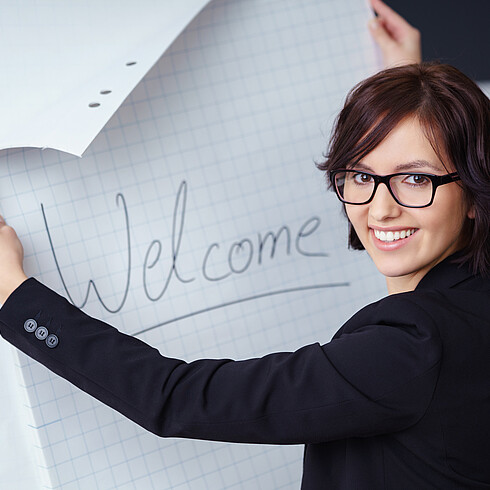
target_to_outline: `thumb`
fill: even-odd
[[[382,50],[389,46],[394,44],[394,40],[386,30],[381,24],[378,19],[372,18],[368,23],[369,29],[372,36]]]

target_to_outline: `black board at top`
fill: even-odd
[[[437,60],[454,65],[475,80],[490,80],[490,0],[467,0],[463,2],[459,0],[385,0],[388,4],[402,15],[422,32],[423,60]]]

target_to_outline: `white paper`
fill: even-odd
[[[326,342],[355,309],[383,294],[385,285],[364,253],[346,251],[347,227],[334,194],[325,192],[323,177],[313,163],[321,159],[332,122],[348,89],[376,69],[376,54],[366,26],[370,13],[362,0],[316,0],[306,3],[295,0],[242,1],[212,1],[188,27],[143,79],[88,148],[82,159],[52,150],[10,150],[0,153],[0,202],[2,213],[18,232],[24,244],[26,269],[89,313],[149,342],[167,355],[190,360],[201,357],[248,358],[279,350],[292,350],[310,342]],[[22,355],[19,360],[39,446],[44,463],[40,469],[42,484],[34,483],[31,488],[94,489],[216,489],[299,488],[302,448],[221,444],[156,438]],[[276,234],[285,227],[291,232],[289,248],[286,231],[278,237],[275,250],[269,232]],[[172,253],[178,249],[177,275],[172,272]],[[101,302],[91,286],[85,303],[89,280],[96,284]],[[312,233],[298,240],[302,229]]]
[[[41,453],[35,449],[40,443],[35,432],[30,426],[32,421],[32,414],[27,407],[27,395],[22,388],[24,384],[21,374],[17,367],[18,363],[18,357],[12,346],[0,341],[0,370],[2,374],[0,385],[0,431],[2,443],[0,447],[0,480],[3,488],[19,490],[31,490],[37,488],[42,477],[38,469],[39,460],[35,458],[42,457]]]
[[[19,147],[53,148],[80,156],[137,84],[184,28],[209,0],[138,0],[89,0],[51,1],[18,0],[2,3],[0,19],[0,44],[2,51],[2,74],[0,82],[2,117],[0,121],[0,149]],[[109,95],[100,93],[110,90]],[[90,104],[101,104],[90,108]]]

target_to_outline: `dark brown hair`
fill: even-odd
[[[316,166],[326,172],[327,184],[332,188],[329,176],[329,171],[354,165],[376,147],[405,117],[416,117],[424,130],[425,134],[441,161],[447,163],[457,171],[461,179],[459,183],[462,187],[468,203],[474,207],[475,217],[467,220],[465,231],[468,237],[467,245],[458,259],[462,263],[468,263],[474,273],[490,274],[490,100],[473,81],[452,66],[438,63],[422,63],[392,68],[380,72],[361,82],[351,90],[334,126],[325,161]],[[364,248],[351,224],[349,222],[349,246],[360,251]]]

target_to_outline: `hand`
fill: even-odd
[[[6,224],[4,219],[0,215],[0,303],[4,303],[12,292],[27,279],[23,269],[23,247],[14,229]]]
[[[421,38],[420,31],[412,26],[402,17],[380,0],[370,0],[371,6],[379,16],[370,20],[369,27],[371,34],[380,48],[382,53],[385,68],[414,63],[420,63],[422,61]]]

